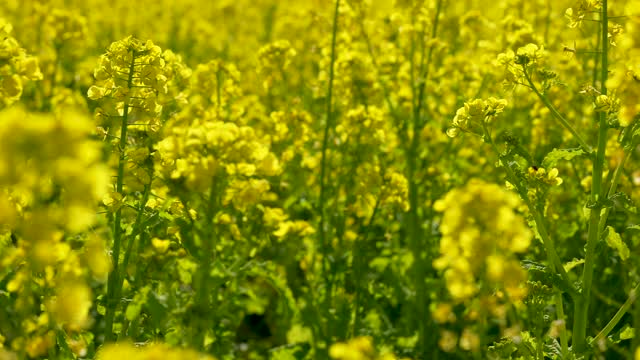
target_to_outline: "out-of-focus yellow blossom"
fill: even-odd
[[[302,220],[289,221],[280,222],[278,229],[272,233],[278,238],[282,238],[290,234],[294,234],[302,237],[311,235],[316,232],[313,226],[308,223],[309,222]]]
[[[332,345],[329,350],[329,354],[333,359],[342,360],[394,360],[398,359],[391,353],[379,354],[374,347],[373,340],[369,337],[365,336],[351,339],[343,343],[336,343]]]
[[[232,182],[226,192],[225,197],[225,202],[233,204],[237,209],[244,210],[249,206],[257,204],[266,194],[270,188],[268,181],[261,179],[238,180]]]
[[[575,7],[569,8],[565,11],[565,17],[569,22],[569,27],[572,28],[581,27],[585,18],[585,16],[596,11],[601,8],[601,2],[597,0],[579,0],[575,2]]]
[[[265,207],[263,215],[263,220],[267,226],[277,229],[272,232],[276,237],[281,239],[291,234],[304,237],[315,233],[315,229],[307,221],[301,220],[289,220],[289,216],[280,208],[275,208]]]
[[[98,360],[117,360],[121,359],[142,360],[153,360],[157,359],[178,360],[215,360],[213,357],[190,350],[176,348],[172,348],[165,344],[159,343],[154,343],[144,346],[136,346],[130,343],[124,342],[119,342],[106,345],[99,349],[96,358]]]
[[[348,111],[343,121],[336,126],[336,132],[341,142],[354,146],[367,147],[376,147],[377,151],[387,152],[391,151],[397,144],[397,139],[383,110],[374,106],[359,106]]]
[[[453,312],[453,308],[452,304],[448,303],[437,303],[433,308],[431,312],[433,317],[436,322],[440,323],[444,323],[451,322],[455,321],[456,317],[455,313]]]
[[[506,191],[494,184],[489,184],[479,180],[471,180],[465,187],[453,190],[434,204],[434,209],[443,213],[440,228],[443,236],[440,245],[440,257],[433,262],[437,269],[443,270],[449,292],[455,301],[463,302],[474,296],[480,291],[492,291],[494,287],[506,289],[511,301],[520,301],[526,293],[519,288],[526,278],[526,272],[519,266],[515,254],[525,252],[528,248],[533,234],[526,225],[522,216],[513,211],[521,204],[516,194]],[[488,284],[482,278],[483,273],[487,274]],[[483,290],[483,283],[490,288]]]
[[[44,334],[35,336],[27,340],[24,345],[24,349],[28,355],[32,358],[36,358],[44,355],[52,348],[55,343],[55,335],[53,331],[51,331]]]
[[[480,338],[478,334],[469,328],[465,328],[462,333],[459,340],[459,344],[461,349],[469,351],[478,351],[480,346]]]
[[[3,224],[15,239],[14,247],[3,248],[3,266],[16,269],[6,285],[6,290],[15,294],[16,300],[9,310],[15,312],[41,314],[36,317],[26,317],[21,330],[13,335],[12,348],[33,358],[47,354],[56,343],[54,327],[72,333],[84,330],[91,320],[89,312],[93,299],[87,283],[90,268],[96,278],[105,275],[105,250],[104,240],[96,236],[86,240],[84,232],[97,223],[97,204],[108,189],[108,171],[101,161],[100,144],[91,139],[93,129],[88,118],[68,108],[49,114],[31,113],[16,105],[4,110],[0,116],[0,183],[3,206],[12,209],[10,222]],[[96,247],[102,249],[102,257],[85,257],[85,251],[92,253]],[[55,296],[33,297],[35,289]]]
[[[447,330],[442,330],[440,334],[438,342],[438,346],[445,352],[451,352],[455,351],[458,343],[458,338],[457,334],[451,331]]]
[[[258,54],[259,65],[258,70],[265,78],[263,85],[266,90],[273,86],[274,82],[279,79],[283,80],[287,69],[291,63],[293,57],[297,56],[297,53],[288,40],[279,40],[266,45],[259,49]]]
[[[0,347],[0,360],[18,360],[18,357],[16,353],[12,352]]]
[[[70,330],[75,331],[85,328],[88,324],[89,320],[89,310],[92,304],[92,297],[91,290],[83,283],[71,280],[72,281],[63,281],[56,290],[56,295],[49,305],[52,313],[57,322],[61,324]]]
[[[85,255],[87,259],[87,263],[94,278],[100,281],[106,281],[109,272],[111,271],[112,265],[107,253],[106,245],[103,240],[95,236],[90,236],[87,242]]]

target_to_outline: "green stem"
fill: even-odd
[[[197,307],[197,313],[202,317],[195,320],[196,324],[201,325],[195,327],[198,333],[194,336],[196,349],[204,349],[204,342],[207,330],[211,329],[209,319],[214,312],[211,308],[210,297],[212,293],[214,298],[217,298],[218,288],[211,289],[208,285],[210,278],[211,264],[216,261],[216,230],[214,224],[218,201],[217,194],[219,177],[214,176],[211,181],[207,206],[204,232],[201,236],[202,252],[201,261],[198,272],[199,280],[197,287],[195,303]],[[188,208],[184,210],[188,211]]]
[[[607,198],[612,196],[615,193],[626,163],[630,158],[633,152],[629,151],[625,155],[621,161],[618,164],[614,172],[614,173],[609,190],[607,194]],[[601,235],[605,229],[607,220],[609,215],[612,208],[611,207],[607,207],[601,216],[598,228]]]
[[[332,103],[334,75],[334,67],[336,59],[336,48],[338,27],[338,23],[340,0],[336,0],[333,18],[329,78],[327,89],[326,112],[326,120],[323,135],[321,154],[320,177],[320,191],[318,209],[320,212],[320,217],[318,233],[320,250],[322,254],[321,265],[321,279],[327,279],[327,266],[328,248],[326,242],[326,191],[327,152],[329,145],[329,139],[333,125],[333,114]],[[325,299],[327,314],[329,313],[328,305],[330,304],[331,290],[326,288],[325,295]]]
[[[554,116],[561,124],[564,128],[568,130],[576,139],[580,145],[587,153],[591,153],[593,150],[579,134],[573,127],[559,112],[553,105],[548,98],[537,89],[526,69],[526,66],[523,66],[524,75],[530,87],[534,92],[551,112]]]
[[[554,296],[555,298],[555,302],[557,310],[557,318],[562,322],[560,326],[561,355],[564,356],[568,355],[568,335],[564,310],[563,304],[562,293],[557,290]]]
[[[131,240],[127,243],[127,247],[125,250],[124,258],[121,266],[122,270],[120,273],[124,273],[128,265],[132,251],[133,246],[135,242],[135,238],[140,234],[142,225],[142,221],[145,207],[150,195],[151,186],[151,182],[146,185],[144,190],[143,197],[140,201],[138,206],[136,218],[131,235]],[[119,291],[121,290],[124,279],[123,277],[119,282],[119,285],[117,289]]]
[[[370,234],[375,217],[378,213],[381,201],[380,196],[376,201],[371,215],[364,228],[364,233],[361,240],[358,239],[354,240],[353,249],[354,263],[353,267],[355,272],[355,296],[353,310],[353,325],[351,331],[351,337],[355,337],[359,326],[360,319],[359,314],[359,310],[361,302],[362,286],[363,281],[362,276],[363,271],[362,267],[366,264],[362,263],[361,259],[363,255],[361,251],[360,242],[365,243],[367,242]]]
[[[591,205],[585,260],[582,277],[582,298],[576,302],[576,312],[574,317],[573,344],[574,351],[579,354],[586,350],[586,342],[588,318],[588,313],[594,269],[594,264],[596,260],[595,248],[600,236],[600,223],[602,206],[602,183],[608,127],[606,113],[601,111],[599,120],[598,147],[594,161],[592,174]],[[601,18],[601,42],[602,46],[601,55],[601,94],[607,95],[606,85],[608,73],[608,29],[607,0],[603,0]]]
[[[631,290],[627,299],[613,317],[607,324],[595,337],[591,342],[593,344],[597,344],[599,340],[605,338],[613,329],[619,322],[629,309],[636,300],[636,294],[640,284],[637,284],[635,288]]]
[[[113,269],[109,276],[107,286],[107,297],[105,319],[105,343],[114,340],[113,327],[113,323],[118,304],[117,293],[116,289],[119,281],[119,261],[122,238],[122,205],[115,212],[113,229],[114,239],[112,253],[112,259]],[[122,118],[120,139],[119,144],[119,156],[116,185],[116,192],[124,197],[123,191],[124,169],[126,162],[126,155],[125,151],[127,142],[127,135],[129,103],[125,101]],[[136,55],[135,51],[132,51],[131,60],[129,67],[128,81],[127,85],[129,89],[132,87]]]
[[[423,253],[430,248],[425,242],[425,238],[422,233],[421,221],[419,212],[420,196],[416,175],[419,171],[418,164],[418,150],[420,134],[422,126],[421,115],[424,99],[424,94],[433,56],[433,45],[429,50],[425,60],[425,51],[424,36],[421,36],[420,75],[418,87],[416,88],[414,73],[414,38],[412,35],[412,46],[410,59],[411,65],[411,81],[413,113],[411,128],[411,142],[406,152],[407,162],[407,174],[409,186],[409,198],[408,231],[409,241],[414,259],[413,271],[417,305],[419,330],[418,346],[419,352],[425,358],[434,344],[427,344],[427,332],[426,328],[430,323],[428,316],[428,299],[426,295],[426,275],[428,268],[424,266],[430,264],[429,260],[425,259]],[[443,0],[438,0],[431,33],[431,39],[436,38],[438,32],[439,18],[441,13]],[[405,134],[404,138],[408,139],[410,134]]]
[[[391,115],[394,119],[399,127],[403,121],[403,117],[399,113],[394,105],[390,95],[391,91],[387,82],[382,76],[377,76],[380,84],[383,91],[384,98],[388,108]],[[373,65],[376,71],[379,75],[380,69],[377,59],[374,53],[370,38],[367,33],[365,28],[363,19],[361,19],[360,24],[361,29],[367,48],[368,53],[371,59]],[[403,142],[407,141],[405,138],[406,134],[399,132],[400,137]]]
[[[148,201],[151,188],[151,183],[145,186],[143,197],[140,201],[138,206],[136,218],[130,238],[125,249],[124,258],[120,267],[122,268],[117,272],[121,275],[117,280],[116,286],[114,291],[116,300],[121,297],[122,290],[128,265],[136,237],[141,233],[141,229],[143,224],[142,220],[146,203]],[[125,334],[126,326],[123,326],[123,330],[119,335]]]

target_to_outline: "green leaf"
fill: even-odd
[[[627,324],[621,329],[621,330],[607,337],[609,341],[615,344],[617,344],[621,342],[622,341],[632,339],[635,335],[635,329]]]
[[[620,334],[620,338],[621,340],[625,340],[634,338],[635,334],[635,330],[634,328],[627,325],[624,329],[621,330]]]
[[[128,305],[125,311],[125,318],[130,321],[135,320],[140,314],[143,306],[145,302],[147,302],[149,291],[150,293],[150,286],[145,286],[135,295],[133,299]]]
[[[566,272],[568,272],[570,271],[577,266],[584,263],[586,261],[583,259],[573,259],[573,260],[566,263],[563,266]]]
[[[607,228],[608,234],[607,232],[606,242],[608,246],[618,251],[620,257],[624,262],[628,259],[630,255],[630,251],[626,244],[623,241],[619,234],[609,225]]]
[[[522,260],[521,263],[524,269],[528,271],[530,281],[537,281],[549,287],[554,287],[560,290],[571,294],[574,290],[572,289],[565,283],[560,275],[553,272],[546,266],[540,263],[528,260]]]
[[[555,149],[551,151],[551,152],[547,154],[542,162],[542,166],[545,168],[551,168],[555,167],[560,160],[571,160],[574,158],[585,154],[584,150],[580,148],[575,148],[571,149]]]
[[[286,335],[287,341],[289,343],[303,343],[312,341],[313,337],[311,329],[300,324],[294,324],[289,330]]]
[[[146,307],[149,312],[151,321],[158,329],[166,317],[168,313],[167,308],[163,302],[164,300],[156,294],[151,291],[147,297]]]

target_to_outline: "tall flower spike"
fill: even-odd
[[[130,36],[122,40],[112,43],[105,54],[101,56],[99,67],[93,72],[97,83],[90,87],[87,94],[90,99],[95,100],[107,99],[115,102],[111,112],[107,111],[108,116],[124,116],[125,107],[131,119],[135,118],[137,124],[146,124],[151,125],[145,130],[158,131],[157,120],[163,108],[158,99],[158,95],[167,93],[169,79],[166,73],[165,64],[161,49],[149,40],[142,42]]]

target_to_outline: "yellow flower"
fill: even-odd
[[[77,331],[82,329],[89,325],[89,310],[92,305],[92,297],[90,288],[82,283],[71,280],[65,282],[59,286],[56,292],[56,297],[50,302],[50,308],[55,320],[62,324],[68,329],[72,331]]]
[[[532,43],[526,45],[517,49],[516,54],[516,58],[515,60],[517,64],[523,65],[536,64],[544,58],[544,48]]]
[[[25,349],[28,355],[32,358],[36,358],[45,355],[55,344],[55,335],[53,331],[50,331],[45,334],[36,336],[28,339],[25,345]]]
[[[373,343],[371,337],[360,337],[348,341],[347,343],[338,343],[331,345],[329,353],[332,358],[342,360],[368,360],[373,359],[374,353]]]
[[[493,118],[503,112],[507,104],[507,100],[490,97],[486,100],[480,99],[475,99],[464,103],[464,106],[458,109],[452,123],[453,126],[447,130],[447,135],[451,137],[457,136],[460,131],[465,132],[470,132],[482,136],[484,135],[483,127],[485,123],[489,123]]]
[[[435,202],[434,209],[444,213],[439,227],[442,234],[440,245],[440,257],[435,260],[433,264],[436,269],[443,270],[447,288],[456,302],[463,302],[482,290],[481,284],[485,282],[477,277],[485,271],[490,284],[506,286],[514,283],[516,279],[524,281],[526,273],[520,269],[514,255],[527,250],[533,235],[526,225],[523,218],[514,211],[520,203],[516,195],[494,184],[488,184],[478,180],[472,180],[464,188],[452,190],[443,198]],[[519,296],[512,300],[518,300],[523,297]]]

